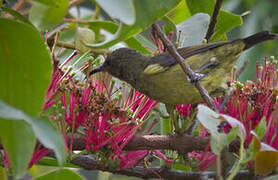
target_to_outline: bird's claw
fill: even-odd
[[[205,75],[200,73],[194,73],[194,74],[193,78],[191,78],[187,77],[188,82],[192,83],[193,84],[194,84],[203,78]]]

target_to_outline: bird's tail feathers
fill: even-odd
[[[277,38],[278,37],[277,34],[274,34],[268,31],[262,31],[264,32],[260,32],[248,37],[243,39],[244,43],[246,44],[245,49],[251,48],[253,46],[259,43],[269,40],[273,40]]]

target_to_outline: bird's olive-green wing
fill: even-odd
[[[164,52],[166,53],[162,53],[156,56],[153,56],[150,61],[146,64],[146,66],[144,70],[144,74],[149,75],[151,75],[163,72],[167,70],[178,63],[177,62],[168,52]],[[185,59],[186,59],[197,54],[202,53],[211,49],[216,48],[225,44],[229,43],[231,42],[218,42],[216,43],[204,44],[200,45],[192,46],[178,49],[179,54]],[[204,61],[208,61],[206,60],[204,59]]]

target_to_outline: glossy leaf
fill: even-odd
[[[65,179],[72,180],[83,180],[83,179],[80,175],[75,172],[68,169],[63,169],[59,170],[53,171],[47,174],[34,179],[35,180],[60,180],[64,179],[67,180]]]
[[[18,177],[22,176],[26,170],[28,166],[28,164],[32,156],[33,151],[35,147],[35,136],[32,129],[30,125],[24,121],[20,120],[16,121],[11,121],[6,119],[0,118],[0,135],[2,143],[6,149],[7,151],[8,156],[11,163],[12,171],[13,176]]]
[[[33,129],[36,136],[39,140],[45,147],[50,149],[54,151],[56,156],[59,163],[59,165],[63,165],[63,164],[66,160],[66,150],[63,137],[62,136],[59,132],[56,127],[54,127],[52,123],[46,118],[32,118],[31,121],[32,121],[31,124]]]
[[[37,116],[40,112],[44,101],[44,97],[51,77],[51,60],[49,51],[40,34],[35,28],[27,24],[12,20],[0,18],[0,82],[4,88],[0,88],[0,99],[1,99],[10,105],[18,109],[22,110],[30,116]]]
[[[112,22],[106,21],[92,21],[88,23],[89,27],[94,30],[95,33],[99,32],[100,29],[103,29],[107,31],[108,32],[113,34],[117,32],[118,26],[118,25]],[[136,37],[132,37],[125,40],[124,41],[128,47],[132,48],[142,53],[146,54],[150,54],[150,51],[145,47],[141,44],[141,42],[137,39],[137,35]]]
[[[0,118],[6,119],[7,120],[3,121],[4,124],[1,126],[6,127],[5,123],[17,123],[19,121],[23,120],[28,123],[28,131],[30,128],[33,134],[34,132],[36,136],[43,145],[48,148],[53,150],[55,153],[60,165],[61,165],[65,162],[66,156],[64,141],[60,133],[59,132],[52,124],[48,119],[44,118],[32,118],[27,115],[21,111],[17,109],[15,109],[7,105],[0,101]],[[6,138],[7,141],[10,142],[10,138],[14,138],[10,135],[11,136],[5,136],[5,134],[1,134],[1,137]],[[17,131],[16,127],[21,128],[16,126],[15,129],[11,126],[9,130],[9,128],[4,128],[8,131]],[[21,142],[29,142],[31,140],[27,138],[26,136],[24,141],[21,140]],[[32,150],[33,151],[34,147]]]
[[[230,144],[237,136],[239,131],[239,127],[235,127],[237,128],[232,128],[228,134],[222,133],[216,133],[212,134],[211,143],[211,148],[214,154],[220,154],[222,150]]]
[[[50,6],[55,7],[59,7],[59,6],[55,0],[34,0],[37,2]]]
[[[175,23],[176,24],[177,24],[181,23],[188,18],[192,16],[191,15],[190,9],[189,9],[185,0],[182,1],[172,10],[171,11],[167,16],[171,18]]]
[[[212,41],[219,40],[226,40],[225,33],[229,31],[233,28],[242,24],[242,20],[241,16],[237,15],[221,10],[220,10],[217,21],[214,34],[212,38]],[[201,12],[209,14],[211,17],[214,9],[214,0],[207,0],[204,4],[204,1],[202,0],[186,0],[187,5],[192,15]]]
[[[166,0],[159,0],[159,4],[155,1],[144,0],[136,1],[138,0],[134,1],[134,5],[136,14],[136,20],[134,24],[130,26],[127,25],[122,23],[119,26],[116,33],[109,39],[101,43],[97,44],[87,44],[88,46],[100,48],[104,48],[109,47],[121,41],[123,41],[141,32],[147,28],[154,22],[165,15],[167,13],[177,5],[180,1],[181,0],[174,0],[170,1]]]
[[[209,130],[212,134],[217,133],[218,133],[218,126],[220,123],[221,122],[219,118],[219,114],[215,112],[206,106],[204,105],[198,105],[198,109],[197,118],[205,128]]]
[[[92,29],[86,28],[78,27],[76,31],[74,42],[75,48],[79,51],[77,52],[84,53],[91,49],[84,44],[86,43],[94,43],[95,41],[95,35],[94,31],[90,30]]]
[[[150,54],[150,51],[140,43],[139,39],[138,41],[136,37],[131,37],[133,38],[130,38],[124,41],[125,44],[129,47],[142,53],[146,54]]]
[[[95,0],[101,7],[105,12],[113,18],[119,19],[119,20],[128,25],[131,25],[135,23],[136,17],[135,11],[134,2],[133,0],[104,0],[106,1],[100,0]]]
[[[266,119],[264,116],[259,123],[259,125],[258,123],[254,130],[259,139],[261,139],[265,136],[266,130]]]
[[[270,173],[276,166],[278,162],[278,151],[276,150],[271,151],[267,150],[268,151],[262,151],[258,152],[258,153],[255,159],[255,174],[266,175]]]
[[[198,13],[189,18],[183,22],[177,25],[177,34],[181,33],[180,34],[180,40],[179,47],[184,47],[196,45],[200,45],[205,37],[208,27],[209,23],[209,19],[210,19],[209,15],[202,13]]]
[[[57,7],[46,5],[38,2],[34,2],[30,11],[29,18],[30,21],[41,31],[49,30],[50,29],[60,23],[66,14],[68,8],[69,2],[69,0],[55,0]]]
[[[232,128],[239,127],[239,134],[238,134],[240,138],[244,140],[246,136],[246,133],[244,125],[239,121],[236,119],[232,117],[227,115],[221,114],[220,116],[226,120],[232,127]]]
[[[247,162],[255,158],[255,157],[260,150],[261,146],[261,144],[260,140],[254,131],[251,131],[251,133],[253,136],[252,140],[248,147],[248,151],[250,154],[245,161],[246,162]]]
[[[12,9],[7,8],[3,7],[0,8],[3,10],[3,11],[8,13],[20,21],[21,21],[28,24],[33,26],[31,22],[18,12]]]
[[[245,137],[242,132],[242,128],[239,122],[231,117],[224,115],[220,114],[220,115],[212,110],[206,106],[202,105],[198,105],[198,110],[197,117],[198,119],[205,128],[210,132],[211,136],[211,147],[212,151],[216,154],[218,154],[239,135],[243,140],[244,138],[242,137]],[[222,133],[218,131],[220,123],[223,117],[230,123],[233,128],[232,128],[228,134]]]
[[[53,166],[51,167],[59,166],[59,164],[57,160],[53,158],[47,157],[45,157],[40,160],[39,161],[37,164],[39,165],[48,166]],[[70,163],[66,163],[62,166],[64,167],[77,168],[81,168],[78,166]]]
[[[177,32],[176,25],[171,19],[166,16],[165,15],[162,19],[162,20],[165,24],[165,26],[163,26],[164,33],[165,33],[168,37],[170,32],[174,33]],[[173,42],[173,39],[172,40]]]

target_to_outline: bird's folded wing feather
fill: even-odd
[[[168,52],[164,52],[166,53],[162,53],[156,56],[153,56],[150,61],[146,64],[146,66],[144,70],[144,74],[148,75],[152,75],[163,72],[167,70],[178,63],[177,62]],[[205,44],[200,45],[192,46],[178,49],[179,54],[186,60],[186,58],[190,57],[203,52],[216,48],[225,44],[229,43],[231,42],[219,42],[215,43]]]

